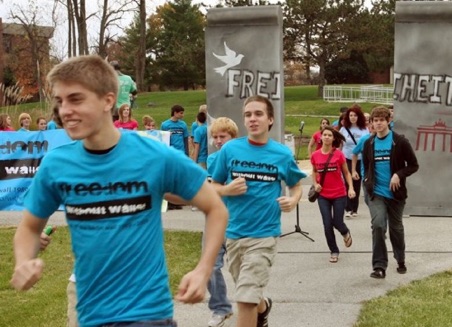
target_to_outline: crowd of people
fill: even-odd
[[[326,240],[331,253],[330,262],[334,263],[338,262],[339,251],[335,240],[334,227],[342,234],[346,248],[352,245],[351,233],[344,222],[344,216],[350,218],[358,217],[358,208],[361,185],[364,193],[364,200],[371,214],[372,240],[372,270],[370,277],[380,279],[385,278],[388,264],[388,251],[386,245],[386,234],[389,229],[389,237],[397,264],[397,272],[403,274],[407,272],[405,261],[405,241],[402,217],[407,195],[406,178],[417,171],[419,167],[415,154],[408,140],[394,131],[393,107],[378,106],[372,109],[371,113],[364,113],[359,105],[355,104],[348,108],[340,108],[340,118],[329,127],[325,118],[321,120],[321,131],[314,134],[309,144],[309,154],[313,169],[313,184],[319,193],[318,202],[323,221]]]
[[[58,128],[51,116],[49,120],[42,116],[39,116],[36,120],[36,131],[43,131],[50,130]],[[18,119],[18,123],[20,127],[17,131],[27,132],[31,130],[32,117],[27,113],[21,113]],[[14,127],[13,127],[11,118],[9,114],[0,114],[0,131],[16,131]]]
[[[39,281],[43,272],[43,262],[38,256],[38,249],[49,244],[51,237],[42,232],[50,215],[64,203],[74,254],[74,275],[68,286],[68,326],[120,326],[124,327],[177,326],[173,318],[173,302],[168,283],[168,273],[164,257],[161,209],[164,198],[174,206],[191,205],[206,216],[201,256],[196,267],[182,278],[175,300],[185,303],[195,303],[203,300],[206,288],[210,294],[208,306],[212,313],[208,327],[221,327],[233,312],[222,270],[225,255],[234,284],[237,307],[237,327],[268,327],[268,318],[272,308],[272,298],[263,295],[269,282],[281,231],[281,213],[294,210],[302,197],[302,180],[308,175],[300,170],[291,149],[269,137],[269,133],[276,119],[273,104],[269,99],[257,95],[248,97],[243,103],[242,112],[246,135],[238,138],[238,125],[228,117],[218,117],[207,127],[207,107],[202,104],[189,134],[182,105],[171,107],[171,117],[160,125],[162,130],[171,132],[170,147],[135,133],[120,133],[119,128],[137,130],[138,123],[132,116],[131,103],[118,103],[121,90],[133,95],[133,88],[122,87],[118,64],[110,65],[98,56],[82,56],[69,59],[53,68],[47,77],[56,105],[57,120],[75,142],[58,148],[46,155],[24,198],[24,213],[14,238],[15,266],[11,283],[17,290],[28,290]],[[409,142],[390,128],[391,114],[388,108],[379,105],[367,116],[357,104],[341,110],[341,118],[332,124],[324,117],[309,146],[313,185],[316,191],[331,263],[338,264],[340,251],[335,238],[335,228],[341,234],[345,248],[353,245],[352,234],[343,217],[358,217],[358,199],[362,185],[371,216],[373,252],[371,278],[385,279],[388,262],[386,235],[388,229],[399,273],[406,273],[404,232],[402,218],[407,191],[406,178],[417,171],[418,163]],[[149,116],[143,116],[145,130],[155,130],[156,122]],[[21,115],[21,127],[27,129],[32,121],[29,115]],[[82,93],[87,101],[74,103],[72,92]],[[218,150],[209,155],[206,150],[209,137]],[[11,126],[10,118],[1,116],[2,129]],[[48,129],[47,122],[39,117],[36,125]],[[118,108],[117,119],[112,119],[111,108]]]

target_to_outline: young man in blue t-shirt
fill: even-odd
[[[223,146],[217,157],[212,175],[213,183],[220,195],[224,196],[230,215],[230,219],[226,233],[226,243],[229,267],[236,286],[236,298],[238,310],[237,327],[268,326],[268,317],[272,303],[270,299],[263,296],[263,292],[270,278],[270,269],[274,261],[277,240],[281,232],[281,211],[288,212],[295,208],[302,194],[301,179],[307,175],[300,171],[288,147],[269,138],[269,132],[275,119],[273,105],[267,98],[260,96],[251,96],[245,100],[243,109],[244,123],[248,133],[246,137],[231,140]],[[282,196],[282,180],[289,186],[289,195]]]
[[[398,264],[397,272],[404,275],[407,270],[405,262],[405,237],[402,217],[407,195],[406,178],[417,171],[419,167],[415,154],[408,140],[403,136],[396,133],[389,128],[390,116],[390,110],[382,105],[373,109],[371,113],[371,118],[374,130],[376,134],[372,136],[365,142],[362,154],[362,161],[364,169],[363,181],[369,196],[368,204],[371,216],[372,236],[373,249],[372,258],[373,271],[369,277],[381,279],[385,278],[388,264],[388,253],[385,241],[386,228],[389,227],[389,235],[395,258]]]
[[[18,290],[28,290],[40,279],[43,272],[43,260],[37,257],[40,243],[40,235],[49,217],[62,203],[65,207],[75,261],[74,269],[77,282],[77,311],[80,327],[105,325],[138,326],[174,326],[172,296],[170,292],[163,245],[163,231],[161,219],[161,204],[164,197],[178,196],[195,205],[206,214],[206,242],[198,265],[182,279],[175,299],[185,303],[193,303],[202,301],[223,236],[227,219],[227,211],[221,199],[206,180],[206,173],[186,156],[163,144],[135,133],[122,133],[113,126],[111,111],[115,104],[118,90],[118,82],[113,68],[99,56],[73,57],[54,67],[47,77],[57,109],[57,120],[75,142],[59,147],[46,154],[24,198],[24,214],[14,237],[15,267],[10,284]]]
[[[165,121],[161,125],[161,130],[171,132],[170,141],[170,146],[174,147],[189,156],[189,152],[188,141],[189,134],[187,124],[182,120],[184,116],[184,108],[179,105],[174,105],[171,109],[171,118]]]
[[[207,156],[208,158],[207,129],[207,125],[206,121],[207,117],[204,112],[200,112],[197,116],[198,125],[194,133],[194,137],[193,144],[194,142],[193,160],[206,170]]]

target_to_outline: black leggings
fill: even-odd
[[[360,193],[361,187],[361,160],[358,160],[356,166],[356,170],[360,178],[357,180],[352,179],[353,183],[353,187],[356,194],[355,198],[351,199],[347,196],[345,211],[350,212],[358,212],[359,200]],[[348,168],[350,173],[352,172],[352,161],[348,159],[346,159],[347,165]],[[348,195],[348,190],[349,188],[347,183],[346,182],[346,187],[347,193]]]

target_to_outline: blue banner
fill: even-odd
[[[25,192],[28,188],[34,175],[39,168],[42,159],[46,153],[59,146],[71,142],[71,140],[63,129],[55,130],[33,132],[0,132],[0,210],[22,210],[22,199]]]
[[[25,192],[31,184],[32,179],[37,171],[44,155],[53,149],[72,141],[63,129],[56,130],[21,132],[0,132],[0,210],[19,211],[23,210],[23,197]],[[154,130],[152,131],[137,131],[140,135],[158,140],[169,145],[170,132]],[[136,132],[134,131],[120,130],[123,132]]]

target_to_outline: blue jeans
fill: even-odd
[[[224,257],[226,249],[224,241],[218,253],[212,274],[208,282],[207,288],[211,296],[209,300],[208,305],[209,309],[215,314],[224,315],[228,314],[232,312],[232,306],[227,296],[227,289],[225,280],[221,270],[224,264]]]
[[[334,230],[335,227],[344,237],[349,231],[348,227],[344,224],[344,213],[346,202],[346,196],[338,198],[332,199],[328,199],[322,196],[319,196],[318,203],[323,222],[325,235],[328,247],[329,247],[331,254],[338,254],[340,253],[339,249],[337,245]]]
[[[376,195],[375,194],[373,199],[369,199],[369,208],[371,216],[373,256],[372,257],[372,263],[373,269],[378,268],[386,270],[388,263],[388,256],[385,238],[387,228],[389,225],[389,236],[392,246],[395,258],[397,262],[405,262],[405,249],[404,228],[402,219],[405,201],[398,201]]]
[[[110,323],[101,325],[100,327],[177,327],[177,322],[172,319],[163,319],[165,320],[151,321],[146,321],[130,322],[126,322]]]

